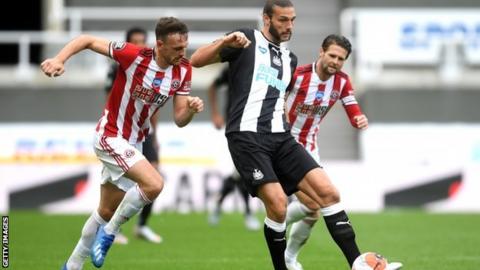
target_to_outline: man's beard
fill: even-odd
[[[291,34],[287,40],[282,40],[281,37],[280,33],[273,27],[273,24],[270,24],[269,31],[269,32],[275,40],[273,40],[279,43],[286,41],[288,41],[288,39],[289,41]]]

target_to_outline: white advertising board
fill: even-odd
[[[351,9],[344,12],[343,28],[347,36],[355,35],[355,41],[356,54],[361,65],[376,64],[424,64],[431,65],[438,64],[441,59],[444,47],[454,43],[459,45],[467,63],[480,64],[480,9],[438,9],[418,8],[416,9]]]

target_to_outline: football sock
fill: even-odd
[[[303,219],[292,224],[289,233],[289,235],[285,252],[285,257],[290,261],[296,261],[298,255],[301,248],[306,242],[310,235],[313,225],[314,224],[308,224]]]
[[[286,231],[286,223],[279,223],[272,220],[266,217],[264,223],[265,221],[264,228],[264,233],[265,237],[270,253],[273,265],[275,270],[287,270],[285,262],[284,254],[286,246],[286,237],[285,239]]]
[[[110,221],[105,225],[104,229],[107,234],[116,234],[118,231],[121,225],[128,221],[129,219],[137,213],[147,204],[151,202],[143,193],[137,185],[136,185],[127,191],[123,199],[114,214]]]
[[[82,230],[81,237],[78,242],[67,262],[67,269],[72,270],[82,269],[84,261],[89,256],[91,247],[93,244],[98,227],[106,223],[95,210],[85,223]]]
[[[138,225],[141,226],[145,226],[150,215],[152,210],[153,203],[150,203],[145,205],[140,213],[138,221]]]
[[[355,234],[348,217],[344,210],[342,208],[339,203],[321,209],[325,221],[330,234],[336,243],[340,248],[344,254],[350,266],[352,266],[353,262],[360,254],[359,250],[355,241]]]
[[[308,213],[310,212],[308,208],[298,201],[293,201],[288,204],[287,211],[286,222],[287,226],[302,219],[307,216]]]

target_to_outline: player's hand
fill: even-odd
[[[224,119],[220,114],[216,113],[214,114],[212,114],[212,121],[216,129],[220,129],[224,126],[225,122],[224,124]]]
[[[368,118],[363,114],[354,117],[354,121],[356,125],[357,128],[363,130],[368,128]]]
[[[246,37],[244,33],[237,31],[232,33],[231,33],[223,37],[223,41],[225,46],[237,48],[244,48],[248,47],[251,43],[251,41]]]
[[[204,110],[204,105],[203,100],[202,100],[198,97],[193,97],[189,96],[187,100],[189,109],[190,112],[194,113],[198,113]]]
[[[51,59],[47,59],[41,63],[41,68],[42,70],[47,76],[52,77],[56,77],[62,75],[64,72],[64,63],[60,61],[55,58],[49,58]]]

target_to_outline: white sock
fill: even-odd
[[[330,216],[338,213],[344,210],[344,209],[341,203],[338,203],[331,205],[327,207],[321,208],[321,212],[324,217],[326,216]]]
[[[311,232],[312,227],[313,226],[301,220],[292,224],[290,229],[289,236],[287,239],[287,247],[285,251],[285,257],[287,261],[296,261],[298,255],[301,248],[305,243],[309,237]]]
[[[105,232],[108,234],[116,234],[119,230],[120,226],[129,220],[133,216],[139,212],[145,205],[151,202],[143,193],[137,185],[136,185],[127,191],[123,199],[119,205],[113,216],[104,228]]]
[[[281,223],[277,222],[272,220],[267,217],[266,217],[264,221],[265,224],[270,228],[276,232],[284,232],[286,229],[286,224],[285,222]]]
[[[90,254],[90,249],[93,244],[98,227],[106,223],[100,216],[97,211],[94,211],[90,217],[88,218],[83,227],[81,237],[78,242],[67,262],[67,269],[72,270],[78,270],[82,269],[84,261]]]
[[[298,201],[292,201],[289,205],[288,203],[286,220],[287,226],[302,219],[307,216],[310,211],[308,208]]]

